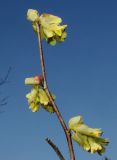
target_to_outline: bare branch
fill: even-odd
[[[2,85],[6,82],[11,71],[11,67],[10,66],[5,77],[3,78],[5,79],[1,78],[0,81],[0,85]]]
[[[11,67],[9,67],[9,68],[5,76],[5,77],[0,79],[0,86],[1,86],[6,83],[9,75],[11,71]],[[5,97],[0,99],[0,107],[4,107],[2,106],[7,105],[7,101],[8,97],[7,96]],[[5,111],[1,111],[0,109],[0,114],[4,112]]]
[[[59,149],[52,141],[53,140],[51,140],[47,138],[46,137],[46,142],[51,146],[56,153],[60,160],[65,160],[62,154]]]
[[[7,101],[8,97],[3,97],[5,98],[1,99],[0,104],[0,106],[2,106],[7,104]]]

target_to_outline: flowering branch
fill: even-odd
[[[45,67],[43,50],[42,45],[42,40],[45,39],[49,45],[54,45],[59,42],[63,42],[68,34],[65,31],[67,25],[60,25],[61,21],[63,20],[59,17],[49,14],[44,13],[46,14],[39,15],[38,11],[37,10],[29,9],[27,13],[27,19],[32,22],[32,26],[38,37],[38,43],[40,59],[41,63],[42,75],[36,76],[30,78],[26,78],[25,80],[25,84],[30,85],[32,85],[32,89],[31,92],[26,95],[30,107],[29,108],[34,112],[38,111],[40,107],[44,108],[47,111],[51,113],[55,112],[58,119],[64,131],[68,145],[70,157],[70,160],[75,160],[74,150],[73,147],[72,143],[72,139],[78,143],[84,150],[89,152],[92,153],[97,153],[101,156],[105,151],[105,146],[107,146],[109,142],[109,140],[101,137],[103,132],[100,128],[92,128],[85,124],[82,116],[81,115],[71,118],[68,123],[69,129],[67,126],[55,102],[55,97],[54,95],[50,93],[46,77],[46,71]],[[60,158],[61,153],[60,153],[59,149],[55,146],[51,140],[47,139],[46,140],[51,146]],[[63,155],[61,159],[62,160],[64,160]]]
[[[51,103],[56,114],[63,129],[66,136],[67,141],[69,150],[70,158],[70,160],[75,160],[75,157],[72,143],[71,136],[71,135],[63,119],[61,114],[58,109],[57,105],[56,105],[50,92],[48,86],[46,78],[46,74],[44,61],[44,57],[42,47],[41,34],[40,29],[40,25],[37,21],[36,25],[37,29],[38,39],[39,50],[41,63],[42,73],[44,80],[44,87],[47,95]]]
[[[47,138],[46,137],[46,142],[51,146],[56,153],[60,160],[65,160],[62,154],[59,149],[52,141],[53,140],[51,140]]]

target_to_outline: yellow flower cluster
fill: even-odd
[[[30,9],[29,9],[27,13],[27,19],[32,22],[32,26],[35,32],[37,32],[36,22],[38,22],[40,24],[41,34],[41,38],[46,40],[49,44],[54,45],[58,42],[62,42],[66,39],[67,35],[67,32],[66,34],[65,30],[67,26],[68,25],[61,25],[63,26],[59,25],[62,23],[62,19],[59,17],[49,14],[43,14],[39,16],[38,11]]]
[[[73,140],[74,140],[85,150],[92,153],[96,153],[96,152],[100,155],[102,155],[105,151],[105,147],[103,147],[109,143],[108,139],[101,138],[102,133],[101,129],[95,128],[90,128],[89,126],[85,125],[83,120],[82,116],[77,116],[72,118],[69,121],[69,127],[72,132],[72,136]]]
[[[32,111],[33,112],[37,112],[39,109],[41,105],[46,111],[47,111],[51,113],[55,112],[54,111],[54,110],[45,91],[43,87],[43,77],[41,76],[34,76],[36,77],[26,78],[25,80],[25,84],[30,85],[32,85],[32,88],[30,93],[26,94],[26,97],[28,101],[29,107]],[[55,97],[53,94],[53,99],[55,99]]]
[[[29,106],[31,107],[29,107],[32,111],[33,112],[37,112],[39,109],[41,105],[46,111],[47,111],[51,113],[55,112],[54,111],[52,105],[51,105],[48,97],[45,91],[42,87],[38,85],[34,85],[30,93],[27,94],[26,97],[28,100]]]

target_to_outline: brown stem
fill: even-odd
[[[59,149],[52,141],[53,140],[51,140],[47,138],[46,137],[46,142],[51,146],[56,153],[60,160],[65,160],[65,159]]]
[[[67,141],[69,150],[70,158],[70,160],[75,160],[75,157],[72,143],[71,136],[71,135],[62,117],[61,113],[60,113],[58,108],[52,97],[50,92],[48,86],[46,78],[45,66],[44,61],[44,57],[42,47],[41,34],[40,29],[40,25],[37,21],[36,25],[37,29],[38,39],[39,50],[41,62],[42,73],[44,80],[44,86],[46,93],[48,96],[50,101],[57,116],[63,129],[66,136]]]

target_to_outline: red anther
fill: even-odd
[[[40,76],[34,76],[34,80],[38,82],[39,85],[44,79],[42,75],[38,75]]]

